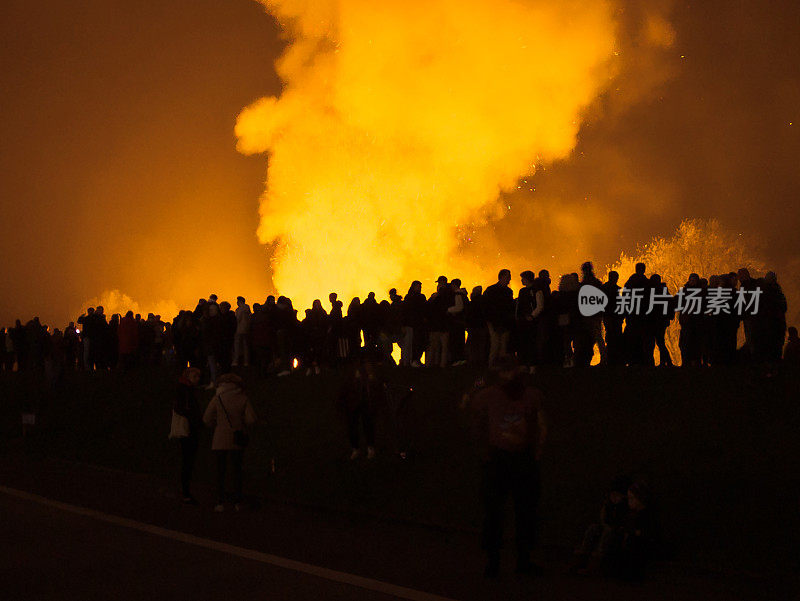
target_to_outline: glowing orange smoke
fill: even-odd
[[[319,294],[336,289],[344,298],[407,284],[411,279],[426,278],[431,282],[439,272],[489,281],[499,265],[468,265],[459,257],[456,227],[480,223],[496,211],[499,192],[515,187],[519,177],[533,172],[536,165],[567,157],[574,147],[582,112],[608,83],[616,40],[611,2],[591,0],[401,0],[259,0],[280,21],[291,42],[276,66],[285,86],[281,98],[262,98],[241,113],[235,129],[241,153],[269,153],[269,171],[261,204],[260,241],[280,241],[273,268],[277,289],[306,307]]]

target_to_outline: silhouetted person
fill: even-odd
[[[364,347],[374,351],[378,349],[378,344],[380,317],[380,312],[374,292],[369,292],[367,297],[361,305],[360,311],[361,319],[361,325],[363,332]]]
[[[624,527],[629,510],[627,494],[630,484],[629,478],[621,475],[613,481],[609,490],[604,498],[600,513],[600,522],[588,526],[581,543],[576,549],[569,570],[594,575],[598,575],[608,567],[610,556],[619,546],[625,534]]]
[[[465,323],[467,332],[466,349],[467,360],[471,365],[484,366],[488,362],[489,346],[489,336],[482,294],[482,286],[476,286],[471,290],[470,301],[466,308]]]
[[[645,326],[647,330],[645,334],[645,364],[654,365],[654,348],[657,347],[659,351],[659,366],[672,366],[673,362],[665,341],[666,331],[675,315],[675,304],[674,299],[669,293],[667,285],[663,283],[659,274],[654,274],[649,278],[650,289],[660,296],[653,296],[665,304],[655,303],[650,314],[646,316]]]
[[[128,311],[120,321],[118,329],[118,338],[119,360],[120,365],[124,368],[129,368],[135,364],[137,353],[139,347],[138,334],[138,326],[136,322],[132,311]]]
[[[348,306],[345,321],[345,330],[348,343],[348,351],[347,358],[352,361],[360,356],[361,340],[362,323],[361,302],[359,297],[354,297]]]
[[[217,356],[217,352],[221,345],[221,327],[219,310],[219,306],[215,303],[207,303],[202,307],[203,315],[200,321],[200,329],[201,353],[207,363],[209,371],[210,381],[208,388],[210,389],[216,386],[218,370],[217,365],[218,361]]]
[[[746,308],[742,312],[741,319],[743,327],[745,340],[742,348],[741,353],[745,360],[752,360],[755,354],[754,329],[755,317],[751,308]],[[748,293],[752,292],[758,288],[758,281],[750,276],[749,270],[745,268],[740,268],[737,273],[737,277],[739,289]]]
[[[339,409],[343,411],[347,423],[349,440],[351,449],[350,460],[356,460],[360,454],[360,432],[362,428],[367,448],[367,458],[371,460],[375,455],[375,416],[385,399],[385,384],[377,372],[373,354],[366,350],[358,361],[353,365],[340,390],[338,400]]]
[[[199,442],[199,432],[202,425],[202,416],[197,393],[197,387],[200,381],[202,373],[199,368],[187,367],[183,371],[177,386],[173,409],[176,414],[185,418],[188,422],[188,430],[187,435],[179,438],[181,450],[181,464],[180,475],[181,491],[183,503],[190,504],[197,504],[191,492],[191,483]]]
[[[449,336],[448,329],[448,312],[451,295],[449,285],[445,282],[440,282],[436,292],[430,296],[427,302],[428,346],[426,352],[425,364],[429,367],[446,367],[448,359]]]
[[[237,299],[237,307],[235,311],[236,326],[233,349],[233,358],[232,365],[237,366],[242,362],[245,368],[250,364],[250,341],[251,321],[252,313],[250,308],[246,303],[244,297],[240,296]]]
[[[552,294],[553,311],[555,315],[559,333],[558,339],[560,343],[559,363],[565,367],[572,367],[576,364],[574,360],[575,340],[578,330],[578,320],[579,316],[578,299],[579,281],[577,273],[561,275],[557,292]]]
[[[608,558],[606,574],[631,581],[639,581],[643,579],[647,563],[657,554],[658,530],[653,505],[652,496],[648,488],[641,482],[636,482],[629,487],[627,494],[628,500],[628,510],[625,515],[622,527],[623,535]]]
[[[784,364],[789,370],[798,370],[800,367],[800,339],[797,328],[792,326],[788,328],[788,338],[783,352]]]
[[[553,349],[553,341],[557,338],[555,318],[553,311],[551,295],[551,278],[548,270],[542,268],[536,278],[534,285],[537,292],[537,306],[534,312],[536,316],[535,320],[536,328],[536,359],[539,364],[546,364],[554,362],[556,354]],[[541,292],[541,308],[538,303],[538,292]]]
[[[516,345],[520,364],[527,370],[531,370],[537,363],[537,319],[543,308],[544,299],[543,292],[537,288],[535,274],[529,270],[525,270],[520,275],[522,287],[518,294],[515,310],[516,326]]]
[[[391,343],[396,343],[401,346],[403,342],[402,321],[402,303],[403,297],[397,293],[396,289],[392,287],[389,292],[390,309],[388,315],[388,331],[390,335]]]
[[[426,298],[422,291],[422,285],[420,281],[416,280],[411,283],[407,294],[402,302],[401,315],[401,320],[403,336],[403,342],[401,346],[401,365],[419,367],[421,358],[426,346],[425,318],[426,308]]]
[[[691,305],[687,305],[689,301],[684,300],[684,305],[679,313],[678,320],[680,325],[679,344],[682,366],[700,366],[702,343],[702,329],[701,316],[694,309],[694,300]],[[692,272],[683,287],[684,299],[692,295],[697,295],[701,294],[700,278],[698,274]]]
[[[331,304],[331,309],[329,315],[329,340],[332,365],[342,365],[347,359],[349,355],[349,342],[346,331],[343,310],[343,304],[333,292],[329,297]]]
[[[620,287],[618,284],[619,276],[618,272],[612,270],[609,273],[607,282],[603,284],[602,289],[609,301],[603,314],[603,324],[605,332],[605,339],[607,350],[608,361],[610,365],[620,365],[624,363],[624,358],[625,352],[622,331],[623,317],[617,313]]]
[[[513,292],[509,286],[511,279],[511,272],[507,269],[501,269],[498,275],[498,282],[487,287],[483,295],[483,299],[490,339],[489,365],[492,366],[499,357],[508,354],[510,335],[514,321],[514,303]]]
[[[786,330],[786,320],[787,302],[781,287],[777,280],[775,272],[769,271],[760,283],[762,290],[759,311],[755,316],[756,320],[756,345],[758,350],[757,354],[759,358],[773,367],[780,361]]]
[[[306,317],[302,324],[306,346],[304,360],[306,371],[306,375],[320,374],[325,351],[325,346],[328,324],[328,315],[322,306],[321,301],[317,299],[313,301],[311,309],[307,310]]]
[[[625,284],[623,293],[632,299],[639,299],[639,303],[629,303],[627,307],[633,309],[626,312],[625,317],[625,328],[624,332],[628,363],[632,365],[644,365],[646,361],[647,342],[648,334],[646,311],[648,307],[650,285],[648,277],[645,275],[646,265],[640,262],[635,265],[635,273],[629,278]]]
[[[448,325],[448,340],[451,364],[455,366],[459,366],[466,363],[466,348],[465,341],[466,319],[466,314],[469,301],[467,290],[462,287],[461,279],[455,278],[450,283],[450,288],[453,292],[452,305],[447,309]]]
[[[251,339],[252,364],[257,367],[259,375],[263,377],[270,371],[272,360],[272,345],[271,326],[268,313],[264,305],[254,303],[253,308],[253,313],[251,319]]]
[[[224,301],[219,304],[220,310],[220,323],[221,333],[219,343],[219,347],[215,350],[222,374],[230,372],[232,365],[233,352],[235,336],[237,329],[237,321],[235,313],[231,310],[231,306],[228,302]]]
[[[518,573],[528,573],[539,570],[531,562],[530,553],[534,545],[537,523],[537,508],[540,495],[540,482],[539,461],[546,436],[546,429],[542,407],[542,393],[526,385],[515,360],[507,355],[496,359],[496,382],[475,394],[473,398],[474,409],[483,425],[482,429],[488,438],[488,459],[485,465],[483,488],[484,512],[483,547],[487,554],[486,576],[493,577],[498,574],[505,506],[509,493],[513,499],[516,531],[515,541]]]
[[[598,349],[601,364],[607,364],[607,350],[603,335],[603,317],[605,310],[591,316],[580,316],[579,321],[581,332],[579,339],[582,343],[579,355],[576,359],[576,364],[586,366],[591,362],[595,344]],[[591,286],[602,291],[602,282],[595,276],[593,264],[589,261],[585,261],[581,267],[581,278],[580,287]]]

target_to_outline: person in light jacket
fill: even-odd
[[[244,392],[241,378],[235,374],[229,373],[219,377],[216,393],[206,409],[203,420],[209,426],[215,427],[212,442],[212,450],[217,460],[218,502],[214,510],[220,512],[224,511],[225,493],[225,478],[229,459],[233,469],[234,487],[233,503],[238,511],[242,500],[242,468],[244,447],[237,443],[235,431],[247,431],[248,427],[255,423],[257,418],[251,403]]]

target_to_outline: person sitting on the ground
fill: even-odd
[[[651,494],[644,482],[634,482],[627,491],[628,509],[623,521],[622,532],[618,547],[609,555],[605,573],[627,580],[641,580],[644,576],[646,564],[654,558],[656,550],[657,532]]]
[[[627,499],[627,492],[631,481],[623,475],[614,479],[604,501],[600,513],[600,522],[590,525],[587,529],[580,545],[576,548],[569,570],[580,573],[591,574],[599,573],[604,566],[611,551],[618,545],[623,535],[622,528],[629,509]]]

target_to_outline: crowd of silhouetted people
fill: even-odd
[[[459,279],[440,276],[427,297],[422,282],[413,281],[404,297],[392,288],[387,299],[379,301],[373,292],[344,304],[335,293],[329,294],[327,308],[318,299],[300,316],[288,296],[271,297],[250,307],[241,296],[234,307],[212,295],[180,313],[170,322],[157,315],[105,315],[103,307],[91,308],[63,330],[47,328],[36,318],[0,331],[0,362],[5,370],[43,367],[56,373],[65,369],[100,370],[166,362],[203,368],[211,382],[234,367],[252,365],[265,374],[287,375],[295,368],[308,375],[319,374],[322,369],[343,365],[367,348],[386,363],[394,363],[393,344],[400,346],[399,365],[412,367],[487,366],[506,354],[515,355],[523,368],[533,370],[538,365],[589,366],[596,355],[601,365],[654,365],[657,348],[659,366],[674,364],[666,339],[668,328],[676,321],[680,322],[679,349],[683,366],[727,365],[739,362],[778,363],[783,357],[797,363],[799,339],[792,327],[786,343],[786,299],[773,271],[754,279],[746,269],[705,278],[690,273],[684,288],[696,291],[700,303],[695,312],[681,311],[674,291],[669,290],[658,274],[646,275],[646,265],[637,263],[636,272],[620,287],[618,274],[611,270],[605,283],[596,277],[591,262],[583,263],[580,273],[564,274],[554,286],[547,270],[521,272],[518,293],[513,292],[511,271],[502,269],[495,284],[466,291]],[[648,313],[644,306],[631,314],[618,311],[626,292],[638,291],[646,301],[653,290],[668,309]],[[608,298],[604,310],[586,317],[579,309],[579,292],[588,284],[600,290]],[[734,307],[736,291],[760,290],[757,306]]]

